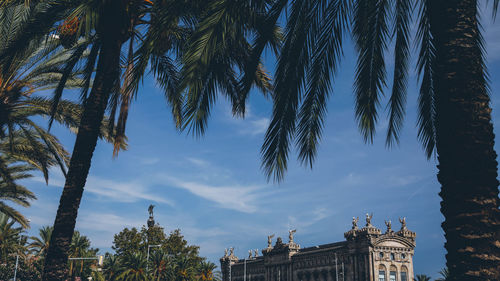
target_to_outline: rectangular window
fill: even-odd
[[[405,272],[401,272],[401,280],[399,281],[408,281],[407,278],[407,273]]]
[[[391,271],[390,273],[390,277],[389,281],[396,281],[396,276],[397,276],[395,271]]]
[[[379,281],[386,281],[385,276],[385,271],[381,270],[379,272]]]

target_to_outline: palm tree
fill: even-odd
[[[24,51],[17,54],[14,59],[2,62],[0,66],[0,128],[0,172],[2,193],[6,188],[24,190],[19,196],[29,196],[25,199],[35,199],[34,195],[26,193],[26,189],[16,183],[14,179],[26,178],[28,174],[13,175],[9,172],[22,168],[21,163],[26,163],[29,167],[40,170],[47,182],[49,176],[48,172],[51,166],[59,166],[66,176],[66,167],[69,163],[69,154],[63,147],[56,138],[34,120],[37,117],[48,117],[73,130],[77,130],[82,112],[82,107],[70,101],[62,100],[56,105],[49,99],[33,95],[35,92],[56,89],[60,86],[60,81],[64,79],[66,88],[79,87],[83,81],[78,70],[65,76],[60,69],[65,69],[68,59],[72,57],[72,53],[82,48],[81,42],[72,49],[65,50],[56,47],[58,40],[50,38],[42,42],[35,42],[23,45]],[[32,5],[27,6],[23,5],[11,5],[0,8],[0,26],[2,30],[0,44],[0,50],[4,50],[12,40],[23,23],[23,18],[29,14]],[[29,227],[26,219],[13,209],[4,209],[5,214],[10,215],[24,227]],[[29,201],[23,200],[15,202],[25,206],[29,206]],[[102,130],[100,135],[109,139],[106,130]],[[0,206],[6,206],[2,201]],[[86,54],[81,54],[85,58]]]
[[[446,281],[450,280],[449,277],[449,272],[447,268],[443,268],[443,269],[439,271],[439,273],[441,276],[442,277],[435,280],[437,281]]]
[[[119,260],[116,255],[114,255],[107,253],[105,257],[104,263],[103,266],[103,272],[106,280],[112,281],[116,280],[116,278],[118,275],[120,271],[121,266],[119,262]]]
[[[423,274],[418,274],[417,276],[416,274],[416,279],[414,280],[419,281],[430,281],[431,279],[432,278],[428,276]]]
[[[90,247],[90,243],[89,239],[85,236],[80,235],[79,231],[75,231],[73,234],[72,241],[70,248],[70,252],[69,257],[75,258],[78,257],[85,257]],[[77,268],[72,266],[75,265],[71,259],[70,264],[69,273],[70,277],[77,276]],[[80,276],[83,271],[83,265],[84,261],[80,259],[80,268],[79,272]]]
[[[112,117],[119,111],[117,128],[110,122],[110,130],[116,133],[115,154],[121,144],[130,102],[136,93],[147,66],[151,64],[151,70],[166,94],[167,100],[171,105],[177,125],[181,124],[182,97],[177,89],[178,78],[174,61],[168,54],[178,55],[183,49],[184,41],[204,6],[208,5],[206,1],[160,0],[135,0],[131,1],[117,0],[98,1],[94,0],[86,0],[72,1],[63,0],[53,3],[43,3],[43,9],[35,10],[14,37],[0,53],[0,58],[5,54],[14,54],[26,52],[22,42],[39,41],[55,25],[62,22],[58,29],[60,38],[67,48],[76,43],[79,36],[78,30],[84,30],[90,50],[84,69],[85,82],[83,88],[84,108],[65,183],[54,225],[54,229],[44,268],[43,280],[64,280],[67,272],[66,266],[68,250],[76,221],[77,213],[96,144],[101,122],[109,102],[110,113]],[[73,69],[79,56],[84,50],[83,46],[73,50],[64,71],[66,78]],[[120,58],[122,46],[127,46],[127,62],[122,84],[120,77]],[[54,107],[62,93],[66,80],[62,79],[55,93]],[[87,94],[94,65],[96,65],[91,91]],[[137,27],[146,27],[140,37],[137,32]],[[234,73],[224,73],[224,77],[233,79]],[[4,57],[1,61],[10,62],[9,58]],[[139,45],[134,45],[139,39],[143,39]]]
[[[176,263],[175,267],[176,271],[175,270],[176,275],[175,280],[178,281],[190,281],[194,279],[196,274],[196,269],[194,265],[192,260],[189,257],[185,256],[180,256],[176,258],[175,263]]]
[[[0,213],[0,263],[7,263],[8,255],[12,253],[16,253],[18,250],[20,245],[20,241],[19,239],[22,232],[22,227],[14,227],[15,221],[10,219],[6,214]]]
[[[0,178],[0,212],[2,216],[6,216],[10,218],[15,222],[19,223],[24,228],[29,228],[29,221],[20,213],[12,207],[4,202],[7,201],[26,207],[30,205],[30,200],[36,199],[36,196],[30,191],[23,186],[14,182],[18,180],[30,177],[31,175],[27,173],[33,170],[33,168],[27,165],[18,164],[10,165],[10,161],[6,160],[6,156],[0,155],[2,162],[7,164],[5,172],[10,178],[10,182]]]
[[[45,257],[47,250],[49,246],[50,239],[53,228],[50,226],[43,226],[39,231],[39,237],[31,237],[32,242],[30,243],[28,247],[33,250],[38,257]]]
[[[477,0],[449,1],[419,0],[417,43],[420,47],[417,69],[421,78],[419,99],[418,136],[429,158],[436,152],[439,163],[438,180],[441,184],[441,210],[446,220],[441,224],[446,236],[447,264],[451,280],[500,279],[499,257],[500,221],[496,155],[487,88],[486,71]],[[366,142],[372,142],[379,117],[380,98],[387,83],[385,57],[391,38],[395,38],[394,60],[395,65],[389,104],[389,123],[386,142],[389,147],[398,142],[405,114],[406,93],[409,63],[410,29],[414,6],[410,0],[355,0],[293,1],[277,0],[272,2],[269,12],[264,20],[264,28],[256,29],[257,35],[252,51],[254,59],[239,84],[251,81],[264,49],[282,13],[287,11],[283,44],[278,57],[273,90],[273,113],[262,148],[263,168],[269,179],[282,180],[286,170],[291,141],[297,143],[300,162],[312,167],[320,140],[333,78],[340,64],[344,36],[351,30],[358,57],[355,78],[355,114],[362,136]],[[204,38],[192,46],[193,53],[204,49],[209,54],[214,54],[212,38],[229,36],[238,29],[227,28],[226,34],[214,34],[210,26],[247,26],[245,21],[235,17],[219,17],[225,13],[231,13],[231,5],[245,5],[240,1],[219,1],[219,10],[213,10],[201,24],[193,38]],[[210,65],[212,56],[205,54],[206,60],[194,60],[191,64]],[[246,97],[249,86],[240,88],[239,97]],[[189,121],[196,125],[206,119],[202,116]],[[499,1],[494,1],[495,8]]]
[[[144,281],[148,280],[148,275],[146,271],[147,264],[146,260],[142,254],[138,253],[131,253],[133,254],[128,254],[123,257],[121,271],[119,275],[117,276],[116,280],[131,281]]]
[[[199,273],[199,280],[207,281],[211,281],[215,279],[214,275],[214,271],[217,267],[214,263],[205,261],[202,261],[199,265],[198,271]]]
[[[172,270],[171,266],[172,262],[168,255],[162,250],[157,250],[159,251],[155,251],[151,254],[150,261],[150,269],[151,275],[153,280],[165,280],[169,271],[173,271]]]

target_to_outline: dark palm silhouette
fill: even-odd
[[[435,152],[439,163],[438,180],[441,184],[441,211],[446,219],[442,224],[446,239],[447,263],[451,280],[500,279],[499,259],[500,223],[496,154],[487,86],[486,71],[477,0],[451,1],[420,0],[415,9],[413,0],[361,0],[311,0],[297,1],[277,0],[272,2],[266,16],[253,25],[255,18],[242,1],[222,1],[207,17],[193,37],[204,38],[193,44],[192,51],[185,52],[193,59],[192,66],[216,64],[219,49],[210,48],[220,43],[217,39],[241,34],[241,30],[249,30],[255,34],[251,52],[251,60],[245,62],[245,72],[239,83],[237,98],[233,99],[234,108],[241,109],[250,89],[248,82],[254,80],[264,48],[273,44],[271,39],[281,15],[287,12],[283,43],[279,51],[273,90],[273,109],[271,121],[262,148],[263,168],[268,177],[280,181],[285,175],[291,143],[296,142],[299,152],[299,161],[312,167],[321,135],[334,73],[339,70],[344,38],[351,32],[358,56],[354,85],[356,118],[364,141],[372,142],[379,117],[380,98],[387,83],[385,57],[391,38],[395,37],[394,62],[394,75],[389,102],[389,123],[386,140],[389,147],[398,142],[405,114],[406,93],[409,63],[411,16],[418,13],[418,30],[415,45],[420,46],[417,69],[420,77],[418,136],[429,159]],[[206,120],[206,115],[199,114],[189,122],[202,133]],[[217,30],[224,30],[228,34],[220,35]],[[192,112],[197,108],[196,104],[190,107]],[[187,86],[196,89],[196,83]],[[498,1],[493,2],[495,12]],[[233,5],[243,8],[233,10]],[[239,15],[246,12],[246,18]]]

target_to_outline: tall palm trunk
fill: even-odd
[[[78,131],[63,191],[61,196],[47,255],[45,262],[42,280],[49,281],[64,281],[68,273],[67,269],[68,253],[76,222],[77,214],[86,180],[89,172],[92,157],[97,141],[110,93],[115,85],[119,75],[119,63],[123,34],[123,26],[122,22],[123,10],[122,0],[106,1],[100,15],[100,21],[98,29],[102,44],[93,85],[89,96],[84,105],[84,110]]]
[[[494,149],[494,135],[486,83],[486,72],[482,55],[477,10],[477,0],[432,1],[435,15],[440,19],[431,23],[436,46],[436,71],[435,75],[437,148],[439,164],[438,179],[442,186],[440,194],[442,199],[441,210],[445,218],[442,224],[446,239],[445,247],[447,251],[446,258],[451,280],[500,280],[500,228],[499,195],[497,175],[497,155]]]

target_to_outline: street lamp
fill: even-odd
[[[160,247],[163,245],[148,245],[147,254],[147,265],[146,272],[149,272],[148,267],[149,269],[149,260],[150,248],[155,247]]]
[[[16,258],[15,269],[13,281],[16,281],[17,277],[17,273],[19,257],[19,250],[20,250],[19,248],[16,256]],[[21,242],[23,238],[23,235],[20,235],[19,240],[19,246],[21,246]]]

